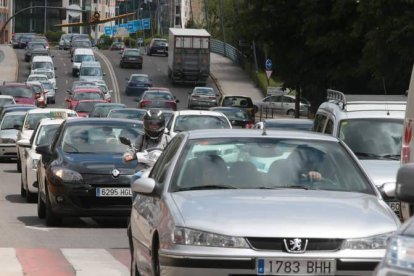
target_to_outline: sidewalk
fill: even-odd
[[[16,54],[14,50],[10,45],[6,44],[1,44],[0,47],[0,82],[2,85],[3,81],[10,82],[14,82],[17,80],[18,74],[18,62]]]
[[[261,90],[257,88],[252,80],[251,80],[249,75],[240,67],[232,62],[230,59],[215,53],[211,53],[210,56],[211,60],[210,69],[210,75],[213,80],[221,93],[225,95],[238,95],[247,96],[251,97],[253,101],[262,99],[264,96]]]

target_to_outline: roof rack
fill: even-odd
[[[342,109],[344,109],[347,103],[345,95],[343,92],[331,89],[327,89],[327,100],[332,100],[338,103],[342,103]]]

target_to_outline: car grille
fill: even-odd
[[[251,238],[247,238],[248,241],[254,249],[259,250],[263,250],[286,251],[284,240],[283,238],[253,238],[249,237]],[[343,239],[319,239],[309,238],[307,246],[306,251],[335,251],[339,250],[343,242]]]

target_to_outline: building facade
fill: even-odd
[[[13,13],[12,0],[0,0],[0,29],[4,29],[3,33],[0,34],[0,43],[8,43],[11,41],[11,37],[13,32],[13,25],[11,21],[5,26],[6,23],[8,19]]]

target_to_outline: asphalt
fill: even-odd
[[[263,98],[262,92],[258,89],[245,71],[229,59],[218,54],[211,53],[210,75],[213,81],[222,95],[242,95],[251,97],[253,101]],[[18,71],[18,62],[15,50],[9,44],[0,44],[0,82],[6,81],[7,82],[17,81]]]

